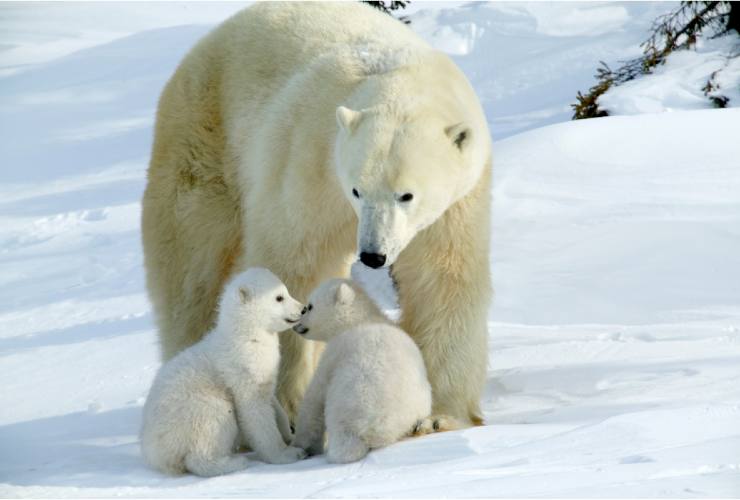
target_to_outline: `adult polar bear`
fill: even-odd
[[[490,192],[490,136],[477,97],[461,71],[445,55],[430,48],[405,25],[361,3],[308,3],[260,3],[236,14],[200,41],[183,60],[160,97],[147,189],[143,201],[143,240],[148,289],[153,303],[165,361],[201,338],[215,323],[217,301],[225,281],[237,271],[256,266],[270,268],[300,301],[326,278],[345,277],[358,254],[369,267],[391,266],[403,312],[401,324],[421,348],[433,389],[434,413],[454,415],[469,425],[482,422],[479,401],[487,370],[486,319],[490,296],[488,255]],[[278,395],[293,417],[319,357],[319,348],[291,334],[283,340]]]

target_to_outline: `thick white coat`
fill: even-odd
[[[326,348],[300,408],[295,438],[292,444],[314,454],[323,453],[324,433],[328,431],[327,457],[330,462],[343,463],[359,460],[371,449],[392,444],[410,433],[413,428],[431,413],[432,395],[423,359],[417,346],[407,334],[388,320],[372,301],[358,286],[347,280],[328,280],[310,295],[309,309],[294,329],[308,339],[328,342]]]
[[[200,341],[165,363],[158,372],[143,410],[143,422],[140,436],[143,456],[150,465],[166,473],[177,474],[187,471],[202,476],[213,476],[236,471],[247,467],[246,456],[234,454],[241,444],[251,447],[262,460],[273,463],[291,463],[306,455],[302,450],[285,445],[292,437],[287,416],[274,395],[279,361],[279,345],[277,333],[299,318],[302,305],[291,297],[283,284],[267,269],[253,268],[237,276],[228,284],[220,301],[219,318],[216,328]]]
[[[259,2],[223,23],[194,47],[166,86],[160,100],[147,188],[144,197],[142,227],[148,287],[159,329],[163,358],[168,359],[198,340],[215,324],[215,303],[225,281],[241,269],[258,265],[273,270],[300,301],[326,279],[348,277],[351,264],[365,253],[368,266],[391,266],[403,312],[400,324],[421,349],[433,389],[435,413],[453,415],[467,425],[482,423],[479,401],[487,370],[487,313],[491,295],[489,256],[491,145],[485,117],[472,86],[446,54],[434,50],[404,24],[360,2]],[[278,396],[291,417],[295,415],[321,351],[296,335],[282,336]]]

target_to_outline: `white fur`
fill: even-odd
[[[388,445],[409,434],[418,423],[430,415],[432,400],[431,391],[421,353],[410,337],[386,318],[373,302],[358,286],[347,280],[329,280],[318,287],[310,296],[308,309],[294,329],[308,339],[328,342],[326,348],[300,408],[295,438],[292,444],[314,454],[323,453],[324,431],[328,431],[328,461],[338,463],[360,460],[371,449]]]
[[[278,332],[299,319],[302,305],[291,297],[279,279],[266,269],[252,268],[234,278],[227,286],[221,299],[217,326],[201,341],[182,352],[162,366],[155,379],[144,408],[141,435],[142,452],[148,463],[163,472],[180,473],[187,471],[202,476],[219,475],[246,468],[247,458],[233,453],[240,444],[246,444],[256,451],[260,459],[272,463],[291,463],[305,456],[301,449],[287,446],[291,433],[287,416],[274,395],[279,358]]]
[[[464,74],[446,55],[433,49],[404,24],[360,2],[257,2],[209,33],[185,58],[162,93],[142,213],[142,228],[148,287],[158,323],[164,360],[196,342],[215,324],[214,306],[225,281],[234,273],[251,266],[270,267],[300,300],[325,279],[349,276],[350,265],[363,253],[377,258],[367,265],[391,266],[403,313],[400,324],[420,347],[433,389],[435,413],[454,415],[467,425],[482,423],[479,401],[486,375],[487,314],[491,295],[489,261],[491,142],[483,110]],[[281,337],[281,366],[277,393],[287,412],[294,417],[320,354],[320,346],[292,335]],[[414,194],[410,202],[399,201],[404,193]]]
[[[400,112],[387,106],[356,110],[341,105],[337,110],[337,120],[340,131],[335,148],[337,174],[358,218],[357,245],[359,252],[380,254],[386,257],[385,266],[391,265],[417,233],[432,224],[454,203],[469,192],[481,174],[487,152],[486,141],[478,141],[470,125],[477,117],[467,117],[461,114],[446,122],[433,116],[419,116],[426,126],[399,124],[389,125],[388,116]],[[378,154],[380,150],[391,150],[391,160]],[[412,195],[412,200],[404,201],[402,195]],[[424,151],[419,150],[419,144],[424,144]]]

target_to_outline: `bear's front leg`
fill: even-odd
[[[490,189],[490,170],[487,170],[472,192],[447,210],[441,218],[417,235],[401,254],[393,266],[393,276],[398,284],[399,300],[403,313],[400,325],[416,342],[422,353],[433,392],[433,415],[449,415],[458,419],[461,424],[480,425],[483,419],[480,409],[480,398],[485,384],[487,368],[487,314],[492,294],[489,267]]]

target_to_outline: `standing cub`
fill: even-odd
[[[220,301],[217,326],[198,343],[180,353],[162,366],[155,379],[144,408],[141,435],[142,453],[149,464],[163,472],[180,473],[187,471],[200,476],[213,476],[241,470],[247,466],[246,456],[233,454],[239,444],[248,444],[262,460],[272,463],[290,463],[305,457],[305,451],[285,444],[290,441],[291,432],[287,416],[274,395],[279,358],[278,332],[299,321],[302,305],[291,297],[283,283],[267,269],[251,268],[233,279],[226,287]]]
[[[387,319],[374,303],[358,286],[347,280],[334,279],[323,283],[310,295],[309,304],[294,331],[308,339],[329,342],[300,407],[295,438],[292,445],[304,449],[311,454],[323,453],[324,431],[329,431],[328,461],[338,463],[355,461],[364,457],[370,449],[388,445],[407,435],[416,423],[429,416],[432,402],[431,390],[421,353],[411,338]]]

